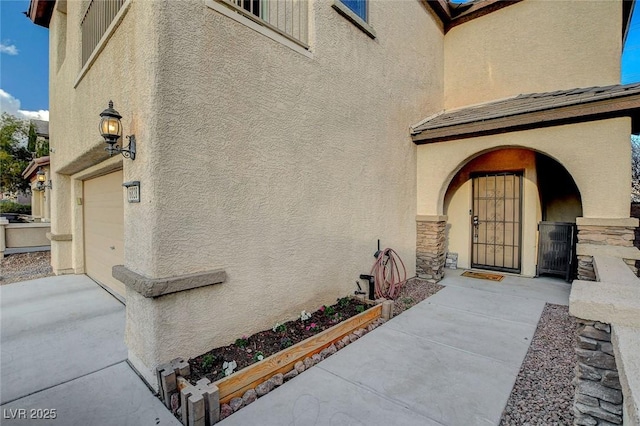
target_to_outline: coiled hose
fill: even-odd
[[[370,275],[374,276],[376,297],[381,298],[394,299],[398,296],[399,291],[406,281],[406,269],[404,264],[398,254],[392,248],[386,248],[380,252],[371,270]],[[401,271],[399,265],[402,267]]]

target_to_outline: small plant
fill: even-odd
[[[324,315],[328,317],[330,317],[334,315],[335,313],[335,309],[331,306],[323,306],[324,308]]]
[[[237,366],[237,363],[233,360],[229,362],[225,361],[223,364],[223,368],[225,376],[228,376],[232,374]]]
[[[414,302],[414,299],[410,297],[409,297],[402,298],[401,302],[407,305],[408,305]]]
[[[312,323],[304,328],[308,331],[314,331],[318,330],[319,327],[318,326],[316,323]]]
[[[244,335],[240,338],[236,339],[235,344],[237,346],[240,348],[245,348],[248,344],[248,337],[245,335]]]
[[[208,354],[203,356],[201,364],[201,368],[204,370],[209,370],[214,364],[216,360],[215,356],[211,354]]]
[[[272,329],[273,332],[282,333],[286,333],[287,330],[285,325],[284,324],[276,323]]]
[[[300,320],[303,322],[311,318],[312,315],[304,310],[303,310],[300,315]]]
[[[281,349],[284,349],[289,347],[293,345],[293,343],[291,339],[287,337],[283,337],[280,341],[280,345]]]
[[[348,297],[345,297],[337,299],[339,307],[342,308],[344,308],[348,306],[350,302],[350,300]]]
[[[355,308],[355,309],[357,313],[361,313],[364,312],[365,308],[365,306],[363,305],[357,305]]]
[[[261,351],[257,351],[253,357],[254,361],[262,361],[264,359],[264,355]]]

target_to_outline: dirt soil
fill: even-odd
[[[195,384],[199,379],[205,377],[212,381],[218,380],[224,377],[223,362],[235,361],[237,365],[235,372],[258,361],[259,356],[266,358],[284,349],[323,331],[346,319],[354,316],[366,310],[369,306],[357,300],[346,297],[338,300],[336,304],[322,307],[317,311],[312,313],[310,318],[303,321],[297,319],[255,334],[251,336],[243,336],[237,339],[235,343],[224,347],[216,348],[204,354],[189,360],[191,371],[190,381]]]

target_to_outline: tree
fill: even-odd
[[[43,138],[39,138],[36,131],[36,127],[33,122],[29,122],[28,133],[28,139],[27,148],[29,152],[33,154],[36,159],[43,156],[49,155],[49,145],[48,140]]]
[[[631,160],[632,180],[632,185],[631,198],[633,202],[640,202],[640,135],[631,135],[632,161]]]
[[[0,190],[3,192],[13,192],[24,191],[29,187],[29,183],[22,176],[22,172],[27,166],[32,157],[27,147],[29,127],[26,122],[4,112],[0,117]]]

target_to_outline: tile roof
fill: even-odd
[[[31,121],[35,127],[36,132],[38,136],[49,137],[49,123],[48,121],[33,119]]]
[[[640,82],[635,84],[582,88],[542,93],[522,94],[514,97],[478,105],[442,112],[426,119],[412,127],[412,135],[418,135],[423,132],[435,129],[442,129],[448,127],[480,122],[535,112],[555,109],[570,106],[587,104],[593,102],[626,97],[640,94]]]

